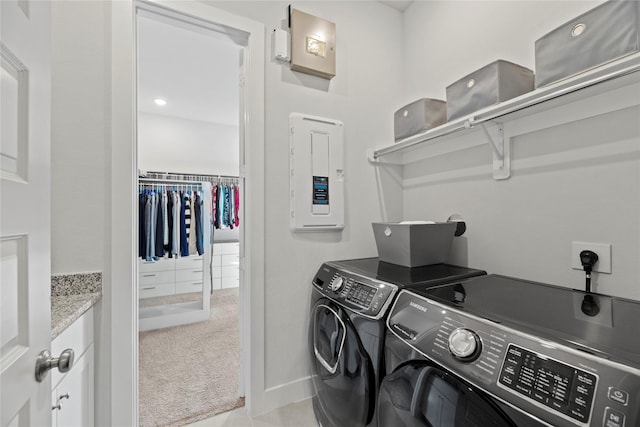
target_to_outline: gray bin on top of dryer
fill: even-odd
[[[383,222],[385,223],[372,223],[376,243],[378,251],[378,256],[381,261],[408,267],[416,267],[444,263],[448,261],[457,226],[456,222],[429,223],[425,224],[411,223]]]
[[[456,81],[446,88],[447,108],[447,116],[449,121],[469,114],[486,107],[517,97],[534,89],[534,74],[532,70],[504,60],[497,60]]]
[[[621,1],[614,1],[610,0],[569,21],[548,33],[535,42],[535,57],[536,87],[541,87],[588,70],[622,57],[640,51],[640,3],[636,1],[625,0]]]

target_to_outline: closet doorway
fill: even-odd
[[[139,398],[139,424],[143,426],[193,422],[244,405],[243,391],[240,326],[240,259],[243,222],[243,180],[240,176],[242,125],[243,36],[241,32],[144,4],[137,9],[137,135],[139,183],[138,248],[139,357],[138,364]]]

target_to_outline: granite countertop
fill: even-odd
[[[97,303],[102,297],[102,277],[101,273],[85,273],[81,274],[76,274],[58,275],[52,276],[51,285],[51,339],[55,338],[83,314]]]

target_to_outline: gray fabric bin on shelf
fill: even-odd
[[[640,51],[640,5],[638,1],[620,0],[605,2],[557,28],[542,37],[535,42],[535,53],[536,87],[547,85],[622,57]]]
[[[422,98],[401,108],[394,113],[394,131],[395,141],[403,139],[443,124],[447,122],[446,111],[446,105],[445,101],[426,98]]]
[[[517,97],[534,89],[534,74],[532,70],[504,60],[497,60],[453,83],[446,88],[447,116],[449,121],[469,114],[486,107]]]
[[[448,262],[453,240],[457,226],[457,222],[435,223],[409,223],[387,222],[385,223],[372,223],[379,259],[382,261],[407,267],[415,267]]]

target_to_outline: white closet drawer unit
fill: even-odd
[[[213,270],[212,274],[213,278],[213,289],[218,289],[235,287],[239,286],[239,242],[230,242],[228,243],[214,243]]]
[[[221,277],[231,277],[238,278],[239,276],[239,270],[238,266],[224,266],[220,268],[221,273]]]
[[[175,285],[176,291],[175,289],[176,294],[188,293],[197,292],[202,292],[203,281],[196,282],[198,281],[190,281],[188,282],[177,282]]]
[[[198,281],[202,282],[203,278],[203,269],[201,264],[195,268],[182,270],[176,270],[175,275],[175,282],[192,281]]]
[[[139,298],[146,298],[159,296],[170,295],[175,293],[175,283],[173,282],[171,283],[155,284],[144,286],[140,286],[139,291]]]
[[[175,260],[175,269],[180,270],[196,268],[202,268],[203,262],[203,256],[190,256],[188,257],[182,257]]]
[[[233,242],[231,243],[223,243],[219,244],[220,246],[220,252],[222,255],[229,254],[238,254],[239,252],[239,243],[237,242]]]
[[[239,255],[237,254],[224,254],[222,255],[221,256],[221,266],[234,266],[239,267]]]
[[[143,273],[163,271],[171,271],[175,269],[175,263],[174,259],[161,259],[154,262],[149,262],[141,260],[139,262],[139,273]]]
[[[212,264],[214,268],[219,267],[222,265],[222,256],[221,254],[217,254],[212,256]]]
[[[175,281],[175,271],[172,270],[170,271],[150,272],[146,273],[139,273],[139,287],[156,284],[167,283]]]
[[[221,280],[221,288],[228,288],[239,287],[239,277],[222,277]]]

